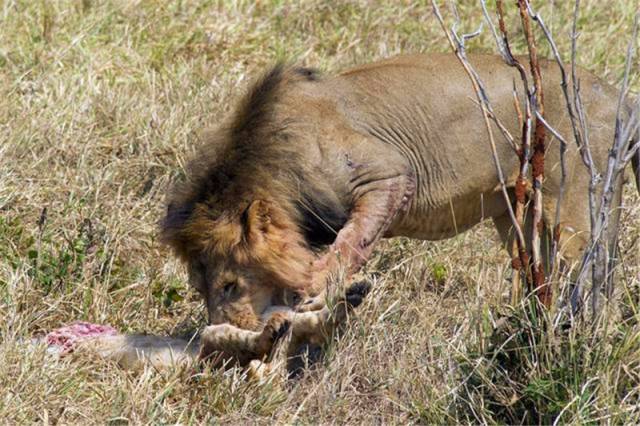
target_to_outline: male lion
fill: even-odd
[[[171,193],[161,235],[188,267],[191,284],[205,297],[211,324],[230,323],[243,329],[257,330],[262,327],[261,314],[274,305],[295,306],[301,297],[318,295],[325,289],[327,276],[342,268],[352,274],[367,260],[379,238],[399,235],[434,241],[455,235],[490,217],[505,244],[509,245],[511,224],[500,188],[481,112],[474,101],[467,75],[452,54],[400,56],[352,69],[332,77],[324,77],[313,70],[275,66],[247,92],[229,120],[207,138],[195,160],[189,165],[185,180]],[[570,145],[566,157],[568,174],[560,219],[562,256],[568,264],[578,259],[589,238],[588,194],[589,176],[574,145]],[[617,100],[617,90],[585,71],[579,71],[581,94],[589,121],[589,138],[593,159],[598,170],[605,170],[609,146],[613,140]],[[519,77],[496,56],[470,55],[470,60],[484,82],[496,115],[514,136],[520,132],[512,94],[512,81]],[[559,72],[553,63],[541,61],[547,115],[549,124],[568,139],[572,133],[561,89]],[[549,140],[544,188],[544,234],[548,239],[560,190],[559,142]],[[518,171],[518,160],[511,147],[500,139],[497,152],[512,196]],[[620,206],[622,178],[617,183],[613,207]],[[620,212],[616,207],[611,219],[615,229]]]

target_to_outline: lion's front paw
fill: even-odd
[[[353,308],[358,307],[371,290],[371,285],[366,281],[359,281],[349,286],[344,294],[344,301],[348,307]],[[296,309],[297,312],[305,312],[318,311],[322,309],[327,305],[326,292],[324,292],[316,296],[305,299]]]
[[[260,336],[260,349],[261,355],[269,354],[277,342],[288,333],[291,327],[291,320],[288,314],[283,312],[275,312],[268,320]]]

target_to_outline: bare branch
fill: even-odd
[[[434,13],[447,37],[450,45],[469,77],[473,87],[482,112],[491,147],[495,167],[497,172],[502,194],[508,207],[508,212],[514,226],[517,238],[523,248],[525,245],[525,241],[523,231],[515,217],[507,190],[503,172],[498,155],[489,116],[491,112],[490,102],[483,85],[478,75],[472,67],[466,57],[465,47],[464,43],[465,37],[461,38],[457,35],[456,31],[458,20],[456,20],[450,31],[447,29],[441,14],[435,0],[431,2]],[[454,4],[452,7],[457,18],[457,11]]]
[[[551,298],[548,285],[545,281],[545,273],[541,250],[541,233],[543,228],[542,207],[543,200],[542,187],[544,176],[544,167],[546,147],[545,141],[546,137],[546,129],[540,120],[535,119],[535,127],[532,159],[533,197],[532,249],[533,265],[532,273],[535,286],[538,290],[540,298],[546,306],[550,306]],[[527,9],[528,4],[527,0],[518,0],[521,20],[524,34],[526,39],[529,55],[530,70],[533,78],[534,90],[530,102],[539,113],[544,118],[544,94],[540,69],[538,59],[537,48]]]
[[[567,109],[572,126],[574,137],[578,146],[581,146],[581,135],[578,128],[574,111],[568,93],[567,76],[564,64],[559,53],[557,46],[550,32],[546,26],[543,19],[538,13],[534,12],[529,3],[527,1],[527,11],[529,15],[538,25],[542,30],[545,37],[551,48],[555,60],[559,68],[561,75],[561,86],[565,99]],[[560,234],[559,223],[560,225],[560,214],[565,193],[567,172],[566,163],[566,157],[567,143],[557,132],[550,127],[541,114],[536,113],[536,117],[541,120],[560,142],[561,181],[560,184],[560,190],[556,204],[556,210],[553,227],[554,233],[553,243],[550,262],[551,266],[555,268],[556,257],[557,257]]]
[[[488,111],[490,119],[496,124],[501,133],[504,137],[506,141],[517,154],[518,148],[515,142],[514,138],[509,131],[504,125],[498,118],[492,110]],[[480,107],[480,103],[476,99],[472,99],[472,103],[473,102]]]
[[[522,131],[520,148],[517,152],[519,160],[519,173],[515,185],[515,216],[520,227],[524,228],[525,208],[527,201],[529,155],[531,144],[531,93],[526,72],[524,68],[511,52],[508,36],[504,20],[504,13],[501,0],[497,0],[496,4],[500,31],[502,38],[497,44],[507,65],[514,67],[519,73],[525,95],[525,113],[520,109],[514,80],[513,92],[515,108]],[[529,257],[526,244],[522,244],[518,241],[518,262],[513,257],[512,264],[516,276],[523,270],[525,281],[533,287],[529,266]],[[513,301],[517,301],[516,297],[519,295],[519,289],[515,288],[516,282],[515,279],[512,294]],[[485,12],[485,18],[492,28],[493,23]]]
[[[571,65],[573,106],[575,110],[578,123],[577,127],[579,131],[574,130],[575,135],[581,157],[590,174],[589,190],[588,192],[590,219],[590,226],[592,237],[595,229],[596,223],[595,191],[600,178],[599,174],[593,161],[589,144],[589,140],[588,129],[586,125],[584,110],[580,96],[579,83],[576,64],[577,50],[577,22],[579,14],[580,0],[575,0],[572,26],[571,45]],[[587,269],[590,263],[591,257],[590,250],[587,250],[583,259],[580,270],[571,299],[574,312],[578,310],[582,303],[582,288]]]
[[[549,130],[552,134],[561,144],[562,145],[566,146],[567,144],[566,140],[563,137],[556,129],[551,126],[539,112],[540,111],[536,111],[536,119],[540,120],[547,130]]]
[[[622,113],[629,87],[629,77],[636,39],[640,22],[640,12],[635,17],[632,31],[632,35],[628,45],[625,63],[625,71],[617,107],[614,139],[612,147],[609,153],[598,209],[595,208],[596,189],[601,180],[600,176],[596,173],[592,162],[588,166],[591,173],[589,192],[591,224],[591,240],[583,258],[576,289],[572,298],[573,307],[582,302],[581,289],[588,267],[591,266],[592,284],[591,299],[592,311],[596,318],[600,312],[600,292],[604,283],[607,295],[611,295],[613,289],[610,277],[612,271],[608,271],[609,263],[605,238],[607,234],[611,212],[611,204],[620,174],[626,167],[638,148],[634,146],[626,150],[631,139],[640,126],[638,122],[639,108],[637,100],[624,127]],[[576,0],[576,8],[574,16],[574,21],[577,17],[577,10],[580,0]],[[587,137],[585,145],[590,155]],[[575,21],[574,23],[574,37],[575,35]],[[574,91],[579,91],[579,86]]]
[[[495,26],[488,13],[485,0],[480,0],[483,12],[484,17],[490,29],[496,43],[498,49],[505,62],[509,63],[510,59],[509,58],[513,55],[506,51],[506,47],[503,43],[502,39],[498,35]]]
[[[627,164],[621,162],[626,148],[632,134],[624,130],[622,113],[629,87],[629,77],[632,61],[635,51],[635,45],[640,17],[640,12],[635,17],[633,26],[632,35],[628,45],[626,57],[625,70],[616,113],[614,142],[609,154],[606,172],[600,199],[599,211],[596,221],[596,228],[592,230],[592,240],[595,251],[595,260],[592,264],[593,285],[592,290],[592,308],[595,315],[600,313],[599,299],[599,293],[602,285],[605,284],[607,296],[611,295],[613,290],[611,282],[607,278],[609,274],[608,268],[609,264],[605,245],[609,241],[604,241],[609,225],[610,208],[620,173]],[[637,129],[637,124],[633,122],[633,112],[630,123],[625,130]]]

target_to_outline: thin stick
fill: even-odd
[[[551,48],[552,52],[561,74],[561,85],[573,130],[574,136],[578,145],[581,146],[581,136],[577,126],[574,112],[569,98],[566,71],[555,42],[551,34],[540,15],[533,11],[529,3],[527,1],[527,11],[529,15],[538,25],[542,30]],[[559,192],[556,204],[556,208],[553,229],[553,234],[551,256],[549,260],[551,267],[555,269],[557,255],[559,247],[560,231],[560,217],[562,205],[565,193],[567,172],[566,163],[566,156],[567,144],[563,137],[559,137],[558,132],[552,131],[560,143],[561,178]],[[544,119],[543,115],[536,113],[536,117],[543,122],[548,129],[551,129]]]
[[[512,149],[517,153],[518,149],[514,138],[509,131],[504,125],[498,118],[493,111],[488,111],[489,116],[499,129]],[[481,106],[476,99],[470,99],[479,106]]]
[[[527,189],[529,185],[527,177],[529,164],[529,153],[531,149],[531,95],[526,71],[522,65],[512,54],[506,27],[504,23],[504,13],[501,0],[496,1],[500,31],[502,38],[498,38],[494,25],[488,15],[484,0],[480,0],[485,19],[493,34],[503,59],[508,65],[517,69],[520,75],[525,94],[525,110],[524,115],[519,106],[514,81],[514,102],[522,130],[520,147],[516,151],[520,165],[515,185],[515,217],[520,229],[524,229],[524,222],[525,208],[527,201]],[[533,287],[529,266],[529,256],[526,245],[526,240],[522,243],[518,240],[518,257],[512,256],[511,263],[515,274],[524,274],[525,282]],[[514,290],[512,296],[514,302],[518,292]]]
[[[611,296],[613,289],[611,280],[607,279],[609,275],[608,267],[609,263],[604,238],[606,238],[609,224],[610,208],[616,187],[616,183],[619,179],[620,173],[626,165],[622,162],[625,154],[625,148],[632,136],[630,132],[638,127],[633,121],[623,128],[622,112],[629,86],[629,78],[635,43],[637,37],[640,18],[640,12],[635,17],[633,26],[632,35],[627,48],[625,70],[616,112],[614,142],[609,154],[596,223],[596,227],[592,232],[592,240],[594,244],[595,257],[592,263],[592,277],[593,281],[592,292],[592,309],[595,316],[599,315],[600,311],[599,300],[600,289],[605,283],[607,296]],[[631,118],[637,115],[632,113]]]
[[[576,56],[577,58],[577,21],[579,13],[580,0],[575,0],[573,16],[571,41],[571,64],[572,86],[573,104],[569,100],[568,94],[565,94],[567,101],[575,138],[581,158],[590,175],[588,196],[590,220],[590,227],[592,235],[595,228],[595,191],[599,178],[599,174],[595,166],[593,161],[589,144],[588,130],[586,126],[579,88],[579,81],[577,77]],[[571,297],[572,310],[575,314],[581,308],[582,304],[583,284],[586,271],[590,261],[590,255],[588,249],[583,257],[578,276]]]
[[[545,281],[545,274],[543,261],[541,253],[541,235],[544,226],[543,219],[543,201],[542,188],[544,176],[544,170],[546,147],[546,129],[540,120],[535,119],[535,125],[532,160],[533,198],[532,248],[533,266],[532,271],[534,284],[539,297],[544,305],[549,307],[551,303],[550,287]],[[535,38],[532,30],[528,13],[526,0],[518,0],[519,9],[524,33],[526,38],[529,55],[530,69],[533,79],[534,91],[530,102],[543,118],[544,116],[544,94]]]
[[[524,234],[515,217],[508,194],[502,169],[498,155],[489,116],[490,110],[488,106],[490,103],[483,85],[478,76],[468,61],[466,57],[464,42],[478,33],[467,35],[463,35],[461,39],[457,34],[455,30],[458,20],[449,31],[446,27],[443,19],[435,0],[431,1],[434,13],[447,37],[450,45],[469,77],[481,108],[487,131],[494,161],[502,194],[508,207],[508,212],[514,226],[519,242],[523,247],[525,243]]]

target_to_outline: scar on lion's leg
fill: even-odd
[[[327,251],[314,265],[317,277],[311,285],[314,296],[308,299],[298,307],[298,311],[314,311],[322,308],[326,295],[327,276],[344,270],[347,279],[357,272],[360,268],[370,257],[376,244],[385,234],[398,214],[407,209],[413,196],[415,188],[414,179],[410,173],[401,173],[392,177],[382,179],[366,184],[370,186],[356,202],[349,219],[345,225],[338,233],[335,241]]]

